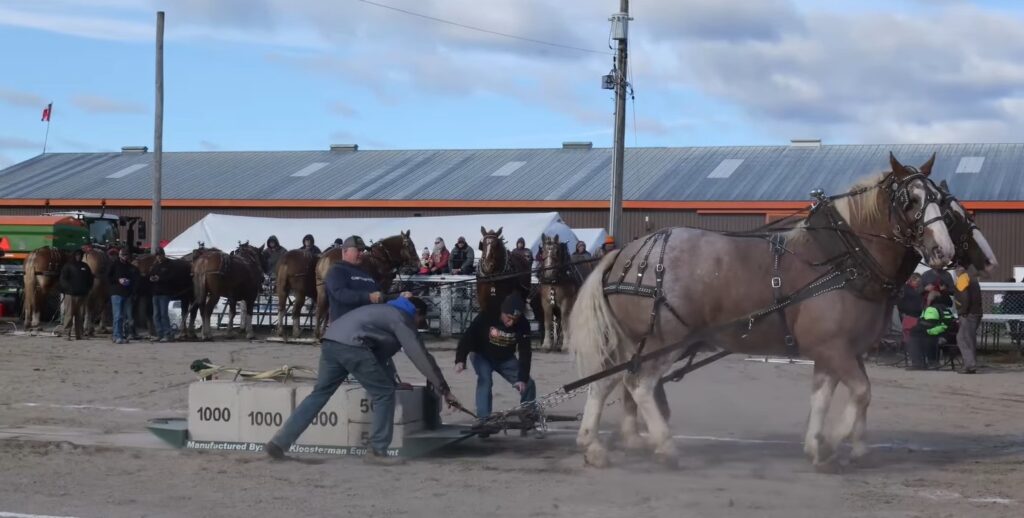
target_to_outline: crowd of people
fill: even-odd
[[[897,308],[901,316],[903,333],[903,340],[908,360],[908,370],[924,370],[938,363],[940,339],[956,345],[959,350],[963,364],[959,372],[963,374],[972,374],[976,372],[977,334],[983,314],[981,289],[978,279],[962,267],[957,267],[955,271],[956,277],[941,268],[932,268],[922,274],[913,273],[906,283],[897,302]]]

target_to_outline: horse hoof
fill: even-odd
[[[585,465],[596,468],[606,468],[609,464],[607,451],[602,447],[589,447],[584,454],[584,459]]]
[[[855,461],[863,459],[869,455],[870,451],[869,447],[863,443],[855,443],[852,447],[850,458]]]
[[[646,440],[639,435],[635,434],[627,436],[623,436],[622,441],[622,447],[627,450],[639,450],[647,448],[649,446]]]

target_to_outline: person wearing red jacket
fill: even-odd
[[[439,274],[444,273],[447,268],[450,256],[450,253],[445,244],[444,240],[439,236],[435,241],[435,245],[434,250],[431,256],[430,273],[433,274]]]

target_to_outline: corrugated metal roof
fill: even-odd
[[[325,151],[247,152],[164,152],[164,199],[433,200],[601,200],[609,198],[611,149],[555,149],[357,151],[344,153]],[[819,147],[768,146],[679,148],[633,148],[625,150],[624,197],[628,200],[684,201],[790,201],[807,199],[809,190],[820,187],[831,193],[839,192],[864,175],[887,169],[889,150],[906,164],[919,165],[934,152],[938,155],[933,177],[947,180],[958,197],[969,201],[1024,200],[1024,144],[909,145],[823,145]],[[152,154],[94,153],[53,153],[38,156],[0,171],[0,198],[144,199],[150,197]],[[722,163],[739,165],[726,177],[710,176]],[[974,174],[955,174],[966,167],[980,169]],[[310,170],[307,176],[293,175]]]

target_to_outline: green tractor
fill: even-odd
[[[144,251],[136,239],[145,240],[145,222],[135,217],[120,217],[111,214],[71,211],[67,212],[53,212],[38,216],[0,216],[0,316],[12,316],[20,314],[23,287],[24,261],[32,251],[45,246],[50,246],[65,250],[73,250],[88,244],[106,249],[116,249],[129,245],[134,252]],[[121,229],[125,230],[125,239],[121,239]]]

